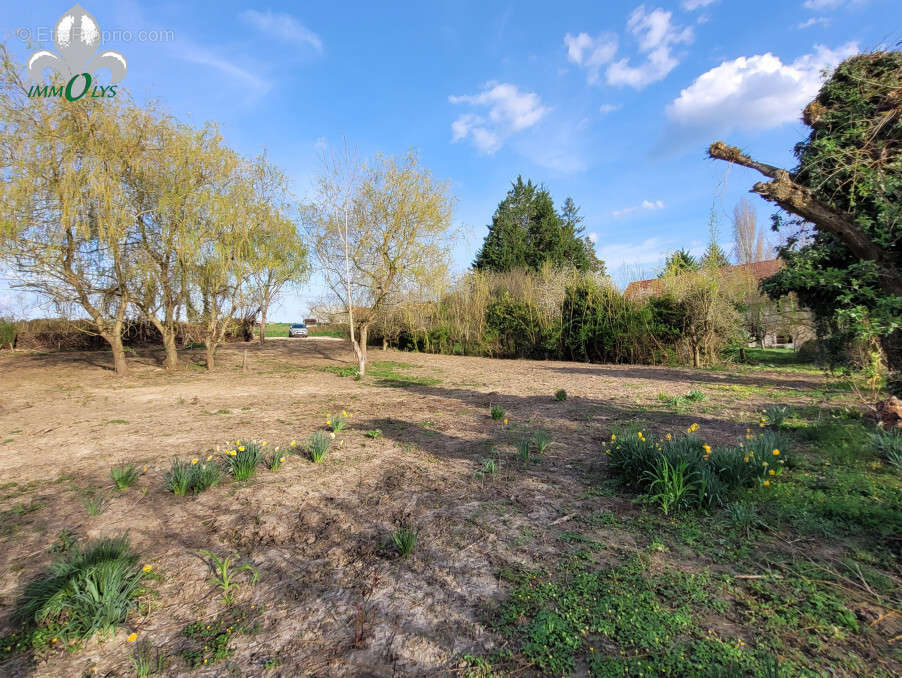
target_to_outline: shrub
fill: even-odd
[[[133,464],[124,464],[119,466],[111,468],[110,473],[113,480],[118,490],[125,490],[136,482],[140,474]]]
[[[567,393],[565,389],[560,389],[555,392],[554,397],[555,401],[567,401]]]
[[[404,558],[408,557],[414,550],[418,537],[417,532],[412,528],[408,526],[402,526],[391,533],[391,539],[399,555]]]
[[[263,462],[263,454],[261,446],[254,442],[239,442],[233,450],[228,450],[224,456],[226,467],[231,476],[237,481],[246,481],[253,477],[256,471],[257,466]]]
[[[330,437],[322,431],[316,431],[307,444],[307,450],[311,459],[315,464],[322,460],[330,445]]]
[[[902,432],[898,429],[891,429],[889,430],[879,429],[871,435],[872,447],[877,454],[898,470],[902,470]]]
[[[25,590],[16,612],[16,618],[26,625],[52,628],[55,635],[64,639],[84,640],[96,633],[108,633],[125,620],[142,592],[141,582],[143,574],[139,564],[140,556],[131,549],[126,536],[115,538],[103,538],[71,553],[51,565],[48,571],[30,583]]]
[[[490,410],[491,418],[496,421],[504,419],[505,414],[505,409],[498,405],[493,405]]]
[[[16,340],[17,330],[16,323],[0,319],[0,349],[13,347]]]

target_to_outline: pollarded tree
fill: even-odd
[[[879,337],[891,368],[902,368],[902,208],[902,52],[877,52],[851,57],[838,66],[803,113],[803,121],[812,129],[807,139],[796,146],[797,168],[789,171],[754,160],[739,149],[716,141],[709,149],[709,156],[755,169],[771,180],[754,184],[753,191],[800,219],[790,221],[797,228],[779,252],[788,265],[763,285],[773,299],[795,290],[801,303],[813,310],[822,323],[870,337]]]

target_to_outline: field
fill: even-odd
[[[889,676],[901,673],[902,485],[899,472],[872,451],[853,381],[787,361],[783,354],[756,354],[756,366],[712,370],[487,359],[372,350],[370,373],[357,381],[352,351],[341,340],[273,340],[264,345],[228,345],[212,374],[200,370],[201,352],[186,352],[189,367],[173,375],[160,370],[158,353],[135,353],[130,378],[114,378],[108,353],[0,354],[3,394],[0,415],[0,674],[14,676],[252,675],[279,676],[623,676]],[[122,626],[82,643],[53,633],[54,626],[28,631],[12,616],[26,587],[80,542],[127,533],[144,575],[137,606]],[[730,496],[723,506],[662,510],[660,497],[627,487],[613,474],[609,453],[621,440],[685,438],[692,435],[715,448],[778,434],[785,447],[768,459],[781,471]],[[217,466],[254,439],[286,460],[275,470],[262,463],[248,481],[224,478],[201,493],[176,496],[166,486],[173,459]],[[127,489],[116,489],[110,470],[133,464],[137,476]],[[319,464],[304,450],[316,431],[329,446]],[[781,422],[761,414],[775,404],[786,405]]]

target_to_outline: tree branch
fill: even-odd
[[[754,160],[737,148],[718,141],[709,146],[708,154],[710,158],[723,160],[753,169],[772,179],[772,181],[755,183],[751,191],[776,204],[783,209],[800,217],[835,236],[858,258],[875,262],[878,270],[878,283],[886,293],[902,296],[902,276],[883,249],[873,242],[866,232],[856,224],[850,214],[835,209],[817,199],[809,188],[795,183],[787,170]]]

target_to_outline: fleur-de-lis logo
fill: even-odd
[[[94,17],[77,3],[60,17],[53,32],[53,39],[59,54],[46,50],[39,50],[30,57],[27,66],[30,80],[35,83],[40,82],[45,68],[51,68],[66,79],[85,72],[92,73],[101,68],[110,68],[113,84],[120,82],[127,72],[127,63],[125,58],[120,52],[109,50],[98,52],[101,42],[100,28]]]

